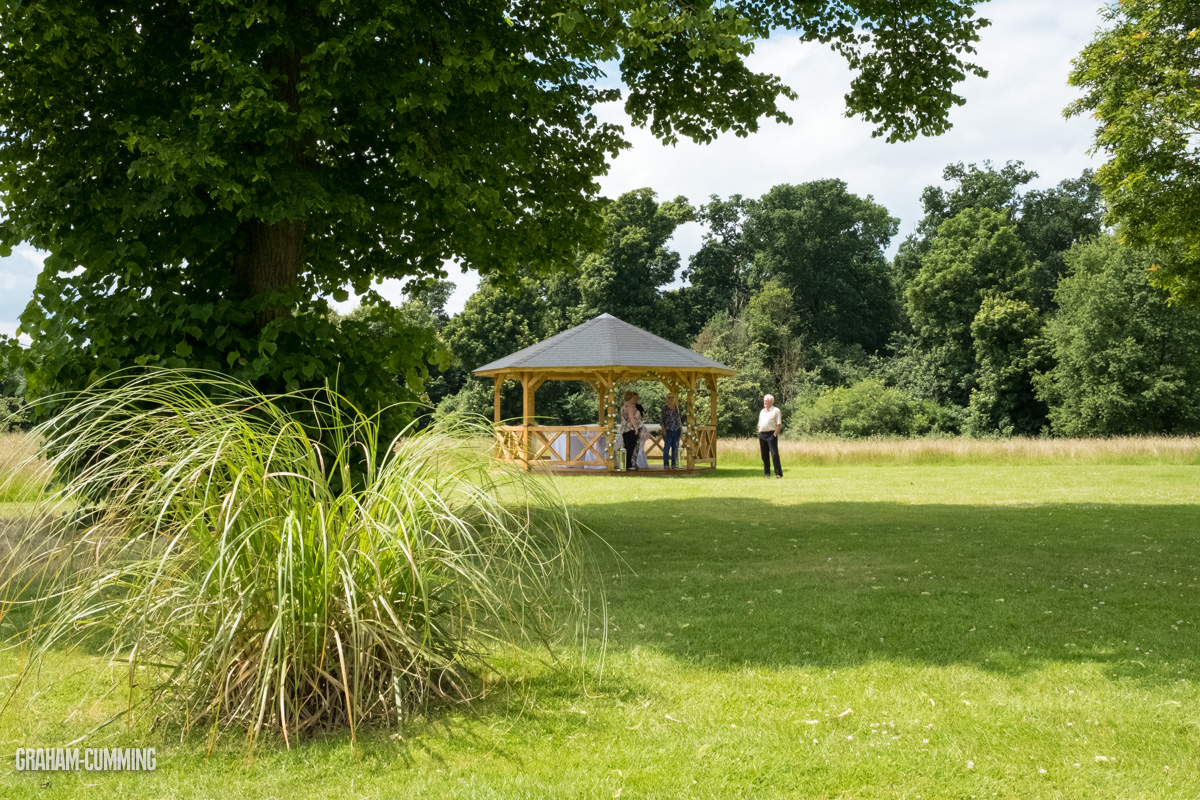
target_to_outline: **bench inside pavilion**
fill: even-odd
[[[715,468],[717,461],[717,379],[734,375],[735,370],[607,314],[603,315],[475,370],[473,374],[494,380],[494,415],[498,458],[528,467],[566,472],[619,471],[618,454],[623,445],[619,430],[618,385],[647,380],[658,381],[677,396],[683,424],[679,457],[679,469],[689,471]],[[598,394],[598,419],[596,425],[537,425],[534,396],[540,385],[550,380],[586,382]],[[522,387],[522,416],[518,425],[501,420],[501,391],[505,380],[518,381]],[[651,432],[645,443],[650,471],[662,471],[662,439],[656,425],[647,425]],[[707,424],[697,421],[697,389],[703,384],[708,390]]]

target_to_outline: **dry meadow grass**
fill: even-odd
[[[40,495],[48,480],[45,462],[37,457],[38,443],[37,437],[32,434],[23,432],[0,433],[0,502],[30,502]]]
[[[1027,438],[994,439],[945,438],[941,439],[865,439],[859,440],[829,439],[780,440],[781,460],[794,466],[808,465],[980,463],[1082,464],[1093,463],[1133,463],[1200,464],[1200,437],[1116,437],[1103,439]],[[718,450],[720,460],[727,464],[761,463],[757,438],[720,439]]]
[[[794,465],[808,465],[982,463],[1080,464],[1097,463],[1158,463],[1182,465],[1200,464],[1200,437],[1132,436],[1088,439],[1047,438],[975,439],[965,438],[871,439],[852,440],[830,438],[786,439],[780,441],[781,458]],[[37,442],[33,434],[19,433],[0,434],[0,502],[20,502],[34,499],[46,483],[44,463],[36,459]],[[722,438],[719,442],[720,461],[728,465],[760,463],[758,439],[748,438]]]

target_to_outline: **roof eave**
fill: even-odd
[[[533,374],[542,373],[567,374],[577,373],[581,375],[618,370],[624,371],[667,372],[695,372],[713,374],[719,377],[730,377],[737,374],[736,370],[725,367],[694,366],[646,367],[627,365],[598,365],[585,367],[524,367],[516,366],[474,370],[473,374],[478,377],[494,377],[508,374],[529,373]]]

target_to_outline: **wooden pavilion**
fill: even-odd
[[[624,381],[657,380],[677,395],[684,425],[680,443],[680,468],[689,471],[716,468],[717,378],[735,375],[735,370],[604,313],[594,319],[473,371],[475,375],[494,380],[494,415],[498,455],[502,460],[558,471],[618,470],[617,454],[621,446],[618,411],[621,399],[616,396],[616,386]],[[548,380],[581,381],[590,385],[599,395],[598,425],[546,426],[535,422],[535,390]],[[504,424],[500,416],[501,389],[505,380],[520,381],[523,391],[521,424]],[[645,445],[651,469],[661,472],[662,434],[653,431]],[[702,381],[709,389],[708,424],[697,424],[696,392]],[[656,454],[659,467],[651,457]]]

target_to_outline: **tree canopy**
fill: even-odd
[[[604,210],[605,232],[603,244],[591,252],[582,254],[576,264],[578,272],[574,282],[578,291],[578,303],[570,312],[568,328],[606,312],[660,336],[675,339],[678,326],[677,316],[664,308],[661,287],[673,281],[680,267],[680,255],[666,246],[679,225],[692,219],[695,211],[683,196],[659,204],[652,189],[645,188],[624,194]]]
[[[750,207],[744,232],[753,255],[752,281],[760,286],[773,279],[793,291],[797,313],[793,330],[815,340],[859,344],[870,352],[883,347],[894,326],[894,302],[885,250],[900,223],[870,197],[862,198],[849,192],[843,180],[827,179],[802,184],[775,186]]]
[[[31,392],[73,388],[127,363],[218,366],[270,388],[287,388],[320,379],[359,357],[364,341],[352,328],[331,328],[325,298],[354,290],[375,306],[384,302],[371,288],[380,279],[438,278],[449,259],[471,266],[496,284],[518,285],[520,273],[560,270],[600,238],[603,205],[596,181],[625,142],[621,128],[598,121],[593,108],[622,95],[631,118],[667,143],[684,136],[703,143],[723,132],[747,135],[764,119],[788,121],[780,102],[796,95],[776,77],[747,66],[756,41],[778,30],[832,45],[854,70],[846,107],[892,141],[945,131],[961,79],[984,71],[967,61],[985,21],[974,15],[979,0],[914,0],[903,5],[867,0],[797,4],[758,0],[644,3],[637,0],[386,2],[159,0],[28,0],[0,6],[0,251],[24,241],[51,254],[21,328],[34,339]],[[407,371],[419,386],[423,346],[416,339],[390,364],[354,363],[348,387],[370,395],[386,370]],[[624,91],[601,80],[616,63]],[[330,341],[330,352],[308,346],[314,340]]]
[[[994,295],[1023,300],[1029,296],[1032,275],[1027,250],[1017,235],[1016,226],[1004,212],[972,206],[942,223],[918,271],[904,291],[906,308],[917,338],[934,362],[940,397],[965,406],[975,381],[976,354],[972,332],[972,325],[988,297]]]
[[[714,194],[709,202],[699,209],[697,217],[706,227],[703,243],[690,259],[683,276],[690,283],[690,298],[694,313],[701,321],[706,321],[719,311],[739,312],[748,300],[750,280],[748,272],[754,256],[742,232],[748,208],[748,202],[738,194],[724,200]]]
[[[997,169],[987,160],[983,165],[956,163],[947,165],[943,172],[943,180],[953,184],[949,191],[945,187],[930,185],[924,189],[921,197],[924,214],[913,233],[908,236],[900,246],[893,265],[900,283],[905,285],[912,280],[920,269],[922,261],[943,222],[970,208],[984,208],[1013,214],[1020,202],[1019,188],[1037,177],[1037,173],[1024,167],[1023,162],[1011,161]]]
[[[1055,433],[1067,436],[1103,436],[1141,434],[1184,434],[1200,432],[1200,310],[1189,304],[1168,305],[1168,293],[1150,284],[1148,266],[1165,261],[1161,254],[1122,248],[1112,236],[1072,248],[1066,260],[1070,271],[1057,287],[1059,313],[1047,323],[1046,338],[1055,365],[1038,378],[1040,392],[1049,402],[1049,417]]]
[[[1195,146],[1200,114],[1196,98],[1200,85],[1200,6],[1188,0],[1123,0],[1101,10],[1110,26],[1101,30],[1075,60],[1069,82],[1085,90],[1084,96],[1067,107],[1068,116],[1087,113],[1096,119],[1095,148],[1110,157],[1097,173],[1112,221],[1130,244],[1174,251],[1157,272],[1156,280],[1176,297],[1200,302],[1200,153]]]
[[[776,185],[758,199],[746,199],[736,194],[725,201],[714,195],[697,216],[708,227],[702,246],[692,257],[683,276],[690,281],[682,299],[702,325],[720,310],[736,316],[742,313],[753,294],[770,285],[790,291],[795,312],[788,323],[787,330],[812,342],[854,344],[873,352],[884,346],[894,327],[896,306],[885,250],[898,227],[898,221],[870,197],[862,198],[848,191],[846,183],[834,178],[803,183]]]

